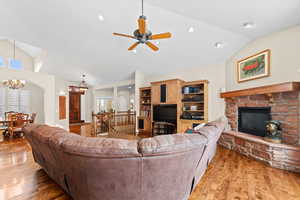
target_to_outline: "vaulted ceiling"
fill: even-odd
[[[136,53],[126,51],[134,41],[130,39],[112,36],[112,32],[118,32],[131,34],[137,27],[137,19],[141,12],[141,2],[137,0],[47,0],[0,0],[0,35],[6,38],[18,40],[43,49],[47,51],[47,56],[42,71],[59,76],[71,81],[78,81],[83,73],[87,74],[88,83],[99,84],[128,79],[136,69],[148,74],[154,74],[167,73],[179,68],[202,67],[212,64],[224,62],[237,51],[250,41],[256,38],[300,23],[300,0],[250,0],[246,1],[236,0],[191,0],[187,1],[171,0],[145,0],[145,14],[148,20],[148,28],[155,33],[170,31],[174,36],[170,39],[160,41],[158,52],[154,52],[142,45],[138,47]],[[242,24],[246,22],[254,22],[256,27],[252,29],[243,29]],[[215,43],[220,41],[224,43],[224,48],[215,48]],[[190,27],[195,28],[193,33],[187,32]],[[98,15],[105,17],[103,21],[99,20]]]

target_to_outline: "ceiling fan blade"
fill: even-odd
[[[152,43],[148,41],[149,42],[144,43],[148,46],[149,46],[152,50],[157,51],[160,49],[155,45]]]
[[[135,37],[130,35],[118,33],[113,33],[113,35],[119,36],[126,37],[134,39],[137,39]]]
[[[142,16],[138,19],[138,23],[139,29],[140,34],[145,34],[146,32],[146,20],[145,22],[146,18]]]
[[[138,46],[140,42],[137,42],[135,43],[127,49],[130,51],[134,49]]]
[[[162,39],[171,38],[172,34],[169,32],[165,32],[167,33],[164,33],[152,35],[150,39],[153,40]]]

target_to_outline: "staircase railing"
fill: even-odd
[[[121,112],[113,112],[97,114],[93,114],[93,126],[95,135],[104,134],[112,135],[127,134],[135,134],[136,128],[136,112],[134,111],[123,111]]]

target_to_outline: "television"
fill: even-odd
[[[171,123],[176,125],[177,123],[177,105],[175,104],[167,104],[165,105],[154,105],[153,108],[153,121],[158,122],[166,122]]]

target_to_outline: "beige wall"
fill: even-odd
[[[175,71],[167,75],[147,77],[145,77],[145,82],[144,86],[149,86],[151,81],[157,81],[178,78],[186,81],[205,80],[209,80],[209,101],[208,105],[209,115],[209,120],[213,120],[223,115],[225,108],[224,100],[219,97],[220,89],[225,87],[225,64],[218,64],[216,65],[212,65],[193,68],[186,68],[185,70]]]
[[[250,43],[245,47],[237,53],[227,62],[226,67],[226,89],[227,91],[254,87],[271,84],[284,82],[291,81],[300,81],[300,58],[299,60],[300,52],[300,26],[295,26],[295,27],[260,38]],[[271,49],[271,75],[270,77],[254,80],[249,81],[241,83],[237,83],[237,73],[236,64],[238,60],[239,60],[257,53],[266,49]]]
[[[31,113],[37,113],[37,114],[35,122],[40,124],[44,124],[45,123],[44,110],[44,90],[40,87],[36,85],[29,82],[27,82],[24,88],[24,90],[26,90],[30,91],[30,109]]]
[[[9,59],[12,58],[13,58],[13,53],[14,47],[12,43],[6,40],[0,40],[0,56],[4,58],[5,66],[8,67]],[[33,71],[34,67],[34,62],[33,58],[25,53],[25,52],[18,48],[16,48],[16,59],[21,61],[22,63],[23,69],[31,71]]]

